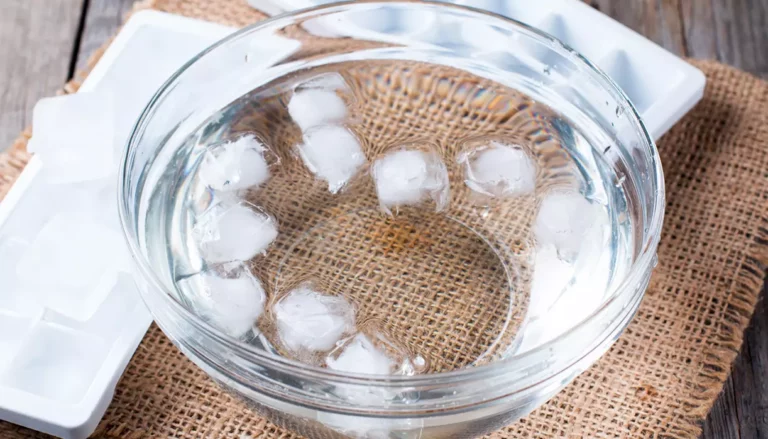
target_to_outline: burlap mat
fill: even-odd
[[[693,62],[707,74],[708,84],[703,102],[669,132],[659,144],[666,177],[668,202],[664,233],[659,250],[659,264],[637,316],[610,352],[555,398],[523,420],[490,436],[497,439],[514,438],[581,437],[587,438],[646,437],[694,438],[700,434],[700,424],[718,395],[740,346],[768,266],[768,83],[715,62]],[[288,438],[296,436],[260,418],[212,382],[171,344],[158,328],[153,325],[131,362],[94,437],[145,438],[163,437],[206,438]],[[232,25],[244,25],[264,18],[240,0],[156,0],[139,5]],[[25,131],[8,151],[0,156],[0,197],[4,195],[27,161],[25,147],[30,133]],[[40,437],[38,433],[0,422],[1,438]],[[78,80],[66,85],[64,93],[77,91]]]

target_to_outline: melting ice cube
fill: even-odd
[[[395,365],[395,361],[387,356],[385,352],[375,346],[367,336],[363,334],[358,334],[346,345],[341,353],[336,358],[328,357],[326,361],[328,367],[335,370],[354,373],[384,375],[391,373]]]
[[[117,173],[117,168],[114,151],[114,110],[111,95],[107,93],[88,93],[84,92],[42,99],[36,105],[33,112],[33,135],[28,146],[28,151],[39,156],[46,168],[46,177],[50,182],[61,183],[101,179]]]
[[[298,85],[287,107],[290,115],[303,132],[312,128],[327,125],[339,125],[343,123],[347,116],[348,111],[345,101],[339,96],[338,91],[349,92],[349,88],[342,76],[337,73],[329,73],[316,76]]]
[[[211,263],[218,263],[238,260],[245,261],[266,250],[270,244],[278,235],[277,225],[274,219],[260,209],[246,202],[241,202],[232,206],[215,206],[202,215],[195,227],[194,232],[204,258]]]
[[[341,297],[323,295],[305,285],[292,291],[275,305],[274,312],[280,337],[285,346],[296,352],[307,351],[313,352],[322,351],[327,351],[333,348],[343,335],[354,328],[355,313],[353,307]]]
[[[179,287],[186,290],[184,297],[190,298],[195,309],[215,326],[234,337],[241,337],[247,335],[263,312],[266,294],[261,282],[255,277],[245,265],[240,262],[231,262],[213,267],[179,282]]]
[[[380,204],[385,211],[389,212],[390,208],[407,205],[414,205],[431,198],[435,202],[437,211],[443,210],[447,205],[449,197],[449,187],[447,170],[437,154],[416,150],[401,149],[386,155],[374,163],[372,171]]]
[[[520,148],[507,145],[497,142],[491,142],[490,146],[476,150],[461,157],[460,161],[464,163],[466,176],[465,184],[472,190],[481,194],[493,197],[506,197],[523,195],[531,192],[535,189],[536,181],[536,167],[530,157]]]
[[[253,135],[247,135],[233,141],[222,144],[212,148],[206,152],[200,165],[200,176],[207,185],[216,190],[223,191],[234,191],[263,184],[269,177],[269,170],[268,165],[264,157],[265,148]]]
[[[318,126],[343,123],[347,116],[346,102],[333,90],[326,90],[318,88],[310,88],[295,91],[287,107],[290,115],[303,132]]]
[[[569,261],[573,260],[577,256],[588,239],[591,231],[596,230],[602,235],[602,230],[607,224],[608,219],[604,208],[600,205],[591,203],[581,194],[573,192],[554,192],[547,195],[543,200],[539,208],[533,229],[536,238],[539,243],[544,245],[551,244],[556,248],[559,256]]]
[[[366,158],[358,140],[350,131],[341,126],[328,125],[315,128],[307,132],[304,137],[304,143],[298,146],[299,153],[307,168],[319,178],[328,182],[330,192],[336,193],[345,186],[366,162]]]

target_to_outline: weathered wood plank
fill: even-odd
[[[706,422],[702,439],[768,439],[768,303],[765,299],[768,288],[768,278],[763,291],[763,297],[756,310],[750,326],[746,332],[744,346],[732,369],[730,378]]]
[[[84,69],[90,56],[115,34],[119,27],[121,26],[136,0],[90,0],[87,9],[85,22],[77,54],[76,66],[78,70]]]
[[[713,407],[703,426],[703,433],[700,439],[737,439],[741,437],[739,430],[738,416],[736,408],[732,377],[729,377],[720,396]]]
[[[673,53],[680,55],[685,55],[685,47],[683,29],[679,11],[679,0],[635,0],[627,1],[605,0],[590,0],[589,4],[650,39]]]
[[[714,31],[715,27],[715,21],[713,8],[710,0],[680,0],[681,8],[681,15],[683,24],[687,54],[693,58],[717,59],[717,38]]]
[[[692,57],[716,59],[768,79],[768,0],[681,0],[681,10],[688,52]],[[744,347],[735,364],[725,388],[712,410],[705,424],[703,439],[753,439],[768,438],[768,306],[766,302],[768,283],[763,291],[762,300],[756,310],[750,326],[745,335]]]
[[[3,13],[0,17],[0,106],[0,150],[30,121],[32,107],[38,98],[52,93],[65,81],[70,70],[71,54],[76,53],[76,67],[82,68],[92,52],[111,36],[119,26],[134,0],[90,0],[79,47],[73,51],[84,0],[12,0],[3,4]],[[768,78],[768,0],[590,0],[591,4],[673,52],[700,58],[714,58]],[[762,301],[746,335],[744,349],[723,392],[704,426],[703,439],[739,439],[768,438],[768,304]]]
[[[38,99],[53,94],[68,78],[72,53],[78,32],[84,0],[3,0],[0,17],[0,87],[0,150],[6,148],[25,126],[31,122],[32,108]]]
[[[715,59],[763,77],[768,77],[768,0],[682,0],[683,23],[689,51],[692,56]]]

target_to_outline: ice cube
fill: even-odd
[[[108,211],[112,221],[112,226],[117,232],[122,233],[117,215],[116,192],[116,175],[113,179],[95,180],[66,184],[56,184],[48,182],[46,178],[47,169],[42,167],[26,188],[23,195],[18,201],[3,224],[4,233],[30,242],[53,216],[58,213],[77,211],[88,212],[94,212],[94,219],[100,221],[105,218]],[[104,181],[109,181],[113,184],[108,190],[101,185]]]
[[[379,159],[373,165],[372,172],[380,205],[387,213],[392,208],[401,206],[418,204],[430,198],[435,202],[437,211],[443,210],[447,205],[449,197],[449,187],[447,170],[437,154],[418,150],[401,149],[390,153]]]
[[[54,215],[43,227],[19,260],[16,269],[20,290],[37,296],[46,306],[78,320],[84,320],[90,317],[112,287],[116,279],[117,267],[122,261],[119,249],[125,249],[124,240],[118,232],[94,220],[91,214],[84,212],[68,212]]]
[[[329,192],[336,193],[349,182],[366,162],[366,157],[357,138],[348,130],[341,126],[328,125],[312,129],[305,134],[303,144],[298,146],[299,153],[307,168],[319,178],[329,183]]]
[[[112,67],[106,71],[96,86],[97,93],[108,90],[113,93],[117,115],[115,135],[116,147],[119,156],[126,145],[130,133],[142,112],[158,89],[174,72],[211,43],[210,37],[186,32],[172,32],[152,26],[142,26],[124,43],[117,57],[112,59]],[[164,127],[174,126],[191,112],[196,109],[195,105],[174,105],[190,96],[186,93],[182,96],[176,96],[172,99],[166,100],[165,104],[176,108],[176,118]]]
[[[117,276],[117,281],[106,298],[98,307],[91,317],[84,321],[78,321],[50,309],[46,310],[43,316],[44,321],[57,324],[86,333],[98,336],[110,343],[114,341],[128,324],[128,319],[135,317],[132,312],[142,302],[135,282],[132,276],[124,273]]]
[[[28,145],[29,152],[38,155],[47,169],[46,176],[50,182],[61,183],[101,179],[117,173],[117,166],[114,151],[114,110],[111,95],[107,93],[90,93],[85,92],[42,99],[36,105],[33,112],[33,136]]]
[[[579,253],[592,230],[601,231],[607,224],[608,219],[604,208],[598,204],[591,203],[580,193],[559,191],[548,194],[541,203],[533,228],[534,235],[539,243],[545,245],[553,245],[557,250],[559,256],[568,261],[573,260]]]
[[[280,337],[285,346],[295,352],[308,351],[314,352],[321,351],[327,351],[333,348],[343,335],[354,328],[355,313],[353,307],[341,297],[323,295],[306,284],[292,291],[275,305],[274,312]]]
[[[261,185],[268,179],[270,174],[267,162],[264,157],[265,147],[253,135],[247,135],[214,147],[205,152],[203,159],[200,165],[200,176],[207,185],[215,190],[224,191],[234,191]]]
[[[203,256],[209,263],[216,263],[234,261],[247,261],[258,254],[266,251],[268,247],[277,236],[278,232],[275,220],[261,209],[246,202],[241,202],[232,206],[220,205],[215,206],[202,215],[194,230]]]
[[[327,358],[326,362],[329,368],[340,371],[363,374],[386,375],[391,373],[395,365],[395,361],[387,356],[385,352],[376,347],[366,335],[362,334],[358,334],[344,347],[342,352],[335,359],[331,356]]]
[[[342,123],[347,118],[347,110],[346,103],[335,91],[316,88],[309,88],[295,91],[288,104],[288,111],[290,115],[303,132],[319,126]]]
[[[612,252],[604,250],[605,242],[600,229],[591,229],[576,260],[571,262],[562,259],[554,245],[546,245],[537,248],[533,270],[530,299],[526,313],[526,319],[520,332],[522,338],[516,348],[516,353],[522,353],[535,348],[561,335],[599,309],[605,298],[606,292],[610,292],[609,284],[614,273],[612,267]]]
[[[465,183],[472,190],[481,194],[498,198],[523,195],[534,191],[536,183],[536,168],[534,162],[521,148],[503,144],[498,142],[491,142],[488,147],[479,149],[461,157],[460,161],[464,162],[466,176]]]
[[[185,290],[184,297],[189,298],[195,310],[212,324],[233,337],[243,337],[251,331],[263,311],[266,295],[265,291],[261,283],[242,262],[230,262],[213,267],[179,282],[181,288]]]
[[[40,323],[33,328],[25,343],[0,379],[0,384],[59,402],[75,405],[83,398],[107,355],[108,347],[101,338],[53,324]]]

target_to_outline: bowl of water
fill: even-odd
[[[628,98],[608,77],[573,50],[548,35],[513,20],[453,5],[395,1],[334,4],[284,15],[247,27],[204,51],[169,79],[149,104],[133,131],[121,173],[120,208],[124,229],[140,271],[142,295],[160,327],[179,348],[217,382],[246,401],[261,415],[306,437],[395,438],[475,438],[517,420],[553,396],[604,353],[631,320],[646,289],[655,260],[664,209],[663,177],[656,148]]]

